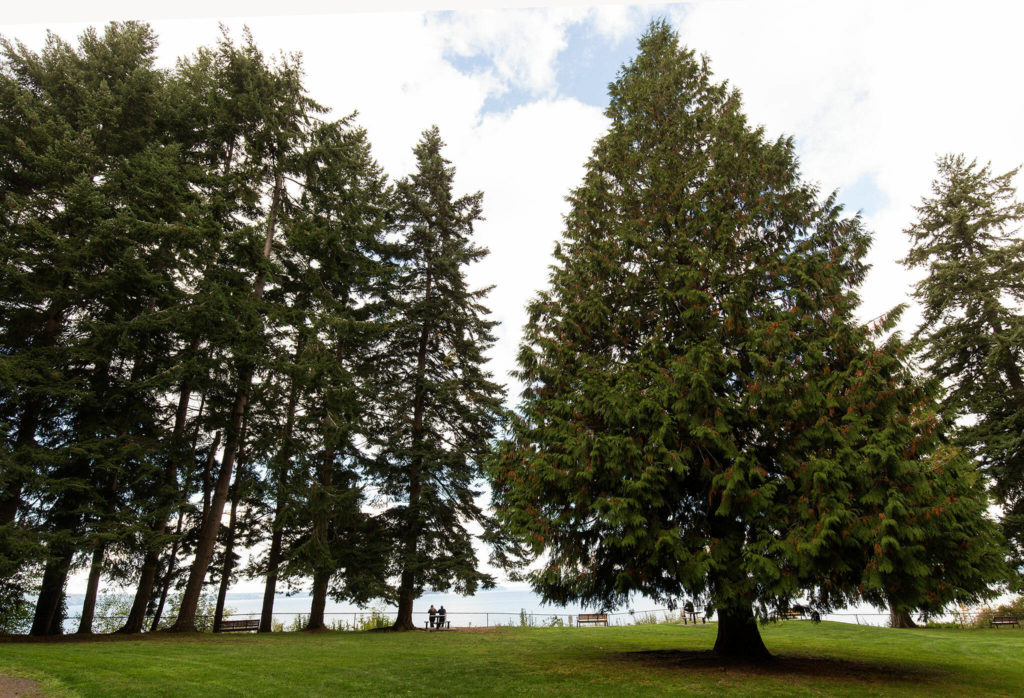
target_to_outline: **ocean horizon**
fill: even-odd
[[[632,597],[628,603],[615,609],[569,605],[564,606],[545,604],[539,596],[528,589],[513,589],[499,586],[488,590],[482,590],[471,596],[464,596],[450,592],[429,592],[417,599],[414,605],[414,618],[418,624],[426,622],[429,606],[445,607],[448,619],[453,627],[486,627],[500,625],[526,625],[537,626],[572,625],[579,614],[604,610],[609,614],[609,623],[613,625],[630,625],[640,622],[658,622],[679,617],[685,600],[680,600],[675,610],[642,596]],[[395,618],[398,607],[378,601],[361,606],[347,602],[338,602],[328,598],[325,611],[326,624],[342,627],[355,627],[359,619],[375,614]],[[294,594],[279,593],[275,595],[274,621],[289,629],[299,616],[308,616],[311,602],[310,594],[302,592]],[[263,593],[254,591],[239,591],[226,594],[225,609],[232,618],[258,618],[261,612]],[[821,616],[825,620],[871,625],[886,625],[889,614],[869,606],[858,606]],[[67,594],[68,618],[65,625],[66,632],[75,632],[84,600],[84,594]],[[124,596],[126,592],[114,590],[113,595]]]

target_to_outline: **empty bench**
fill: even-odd
[[[998,626],[1002,625],[1013,626],[1020,626],[1019,621],[1017,617],[1012,615],[995,615],[990,621],[990,626]]]
[[[254,631],[258,631],[260,622],[260,619],[240,619],[236,620],[222,620],[220,627],[219,632]]]
[[[595,625],[599,624],[608,625],[607,613],[582,613],[577,615],[577,628],[584,624],[591,624]]]

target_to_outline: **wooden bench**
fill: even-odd
[[[583,624],[595,624],[593,625],[601,624],[608,625],[607,613],[582,613],[577,615],[577,627]]]
[[[1017,617],[1012,615],[995,615],[990,621],[990,626],[998,626],[1002,625],[1015,626],[1019,627],[1020,623]]]
[[[220,627],[219,632],[252,631],[258,631],[260,622],[260,619],[240,619],[236,620],[222,620]]]
[[[683,624],[686,625],[688,622],[688,616],[690,621],[691,619],[694,625],[698,623],[698,614],[700,614],[700,623],[704,625],[707,621],[707,616],[702,608],[696,608],[690,605],[684,608],[682,615]]]
[[[432,628],[429,620],[424,621],[425,625],[425,629],[430,630],[435,630],[450,629],[450,621],[446,620],[436,619],[434,622],[434,626]]]
[[[780,620],[803,619],[806,613],[800,609],[788,609],[781,612],[777,612],[775,615],[776,619]]]

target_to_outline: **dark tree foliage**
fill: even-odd
[[[946,155],[938,160],[938,174],[932,185],[932,194],[917,208],[918,220],[906,230],[913,245],[903,264],[927,270],[927,275],[916,285],[914,295],[923,307],[922,325],[916,330],[927,369],[949,389],[942,403],[950,418],[963,420],[957,434],[959,442],[975,457],[994,483],[994,492],[1003,508],[1003,526],[1017,567],[1024,564],[1024,382],[1024,241],[1019,226],[1024,217],[1024,203],[1016,201],[1012,181],[1020,168],[998,175],[961,155]]]
[[[610,87],[609,132],[597,142],[582,184],[569,197],[571,208],[547,288],[530,305],[518,376],[526,384],[510,438],[498,450],[491,469],[498,512],[544,559],[531,578],[536,591],[551,601],[614,607],[636,592],[667,601],[684,596],[701,597],[718,612],[717,654],[757,659],[768,656],[754,620],[804,599],[823,611],[859,599],[911,607],[982,594],[999,566],[991,527],[981,517],[985,501],[975,478],[942,449],[927,394],[909,376],[898,340],[885,342],[853,319],[869,238],[859,222],[800,179],[791,139],[770,140],[745,122],[737,92],[713,81],[707,61],[697,59],[666,24],[655,23],[640,41],[639,53]],[[933,575],[946,564],[967,568],[951,582]],[[877,328],[884,333],[895,320],[894,312]]]
[[[442,155],[443,144],[436,127],[426,131],[415,149],[417,172],[397,184],[399,222],[403,228],[404,259],[393,290],[396,306],[384,352],[379,357],[379,368],[389,381],[380,410],[379,456],[372,468],[372,478],[388,508],[384,515],[393,534],[391,569],[397,580],[394,591],[399,607],[395,628],[413,629],[412,604],[425,588],[473,593],[477,588],[493,586],[493,578],[480,570],[473,544],[472,524],[482,525],[485,537],[493,538],[494,522],[478,503],[482,456],[486,453],[501,413],[502,389],[484,368],[484,351],[493,344],[493,323],[481,301],[489,289],[470,290],[466,281],[466,267],[488,253],[472,242],[473,223],[481,218],[481,193],[453,198],[454,167]]]
[[[267,576],[262,631],[270,630],[278,578],[294,590],[312,580],[311,630],[323,626],[326,599],[395,598],[389,580],[411,570],[414,587],[473,589],[491,580],[478,572],[467,526],[482,524],[484,539],[508,545],[475,502],[478,465],[500,411],[500,391],[482,368],[482,353],[493,341],[480,293],[467,290],[461,267],[485,254],[468,240],[479,213],[479,195],[451,201],[452,167],[441,158],[438,134],[430,132],[418,151],[422,171],[394,189],[372,157],[365,132],[349,117],[331,121],[306,93],[298,57],[265,58],[247,31],[239,44],[227,35],[166,71],[154,68],[155,35],[147,25],[127,21],[84,33],[75,47],[52,35],[40,54],[6,41],[0,61],[0,621],[6,628],[21,628],[29,610],[35,635],[63,632],[66,582],[72,570],[88,565],[89,578],[78,630],[90,633],[102,579],[136,586],[123,632],[195,629],[205,585],[219,585],[214,627],[221,621],[229,585],[244,571]],[[243,569],[244,550],[259,558]],[[170,598],[178,617],[165,617]],[[36,592],[34,607],[21,601]]]
[[[164,252],[182,236],[180,222],[192,202],[178,149],[165,128],[174,108],[166,99],[166,76],[153,68],[154,36],[147,26],[130,23],[113,24],[101,35],[91,29],[83,34],[77,50],[52,35],[39,55],[11,42],[4,42],[2,216],[3,234],[3,327],[5,442],[0,527],[16,546],[26,528],[35,532],[34,541],[45,546],[43,578],[32,631],[37,635],[60,631],[57,616],[65,582],[78,547],[88,546],[92,552],[131,535],[131,526],[123,524],[135,482],[152,474],[158,434],[153,376],[165,367],[155,335],[168,330],[152,312],[157,299],[166,298],[179,265]]]

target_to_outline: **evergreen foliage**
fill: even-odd
[[[754,621],[803,598],[824,611],[862,598],[884,606],[888,594],[908,606],[982,595],[999,568],[993,532],[980,517],[986,503],[975,478],[939,447],[940,431],[931,413],[927,393],[910,378],[899,341],[885,342],[853,319],[869,238],[858,218],[844,217],[833,196],[822,199],[799,176],[791,139],[770,140],[745,122],[738,92],[713,81],[707,60],[696,59],[665,23],[655,23],[640,40],[639,52],[610,87],[609,130],[595,145],[582,184],[568,197],[572,206],[547,287],[530,305],[518,376],[525,385],[520,408],[491,468],[498,510],[544,561],[531,578],[535,590],[549,600],[614,608],[636,592],[662,600],[701,596],[719,615],[716,653],[729,656],[768,657]],[[968,554],[955,559],[934,547],[951,546]],[[877,331],[890,329],[897,312],[882,319]],[[934,578],[938,569],[955,577]]]
[[[917,207],[918,220],[906,230],[913,244],[903,264],[927,270],[927,275],[915,286],[914,296],[923,307],[922,323],[916,333],[927,369],[949,389],[942,403],[950,419],[961,420],[957,437],[994,482],[994,492],[1003,508],[1003,527],[1017,565],[1024,565],[1024,382],[1024,241],[1019,226],[1024,217],[1024,203],[1016,201],[1012,181],[1020,168],[998,175],[961,155],[945,155],[938,160],[938,174],[932,185],[932,194]]]
[[[265,58],[247,31],[237,44],[227,35],[166,71],[154,68],[155,34],[143,23],[127,22],[85,32],[75,47],[51,35],[40,54],[5,40],[0,65],[0,419],[3,430],[0,478],[0,617],[9,628],[24,622],[23,595],[38,592],[31,631],[41,636],[63,632],[65,582],[73,569],[89,566],[89,581],[79,632],[92,632],[101,579],[136,585],[123,633],[160,627],[192,631],[208,585],[220,585],[214,623],[222,617],[225,592],[242,569],[240,549],[270,548],[245,571],[267,575],[263,630],[270,630],[277,580],[294,588],[312,582],[311,628],[322,627],[326,597],[361,601],[390,596],[397,511],[370,512],[367,485],[395,484],[384,464],[418,459],[454,493],[419,508],[443,568],[419,580],[471,590],[480,582],[464,521],[483,520],[469,483],[498,413],[500,392],[481,369],[483,349],[492,341],[478,293],[467,292],[459,267],[485,253],[468,243],[480,196],[450,201],[451,168],[441,160],[435,133],[430,175],[413,178],[400,198],[377,163],[354,115],[331,121],[306,93],[298,57]],[[429,368],[410,380],[407,351],[429,327]],[[410,430],[395,406],[410,402],[419,384],[425,426]],[[417,218],[419,203],[437,208],[440,225]],[[420,236],[407,250],[395,240],[403,227]],[[425,268],[435,290],[420,298]],[[451,452],[436,439],[454,439]],[[456,433],[440,428],[449,419]]]
[[[427,588],[468,593],[494,585],[492,577],[480,571],[469,524],[479,524],[489,536],[494,524],[475,499],[481,495],[481,457],[487,452],[501,413],[502,389],[484,368],[484,351],[493,344],[493,326],[481,301],[490,289],[470,290],[466,283],[466,267],[488,253],[472,242],[473,225],[481,216],[482,193],[453,198],[454,167],[442,156],[442,141],[436,127],[425,132],[414,150],[418,171],[397,184],[398,223],[403,227],[402,262],[393,287],[395,309],[383,353],[379,357],[379,370],[388,378],[379,418],[378,453],[370,473],[383,501],[391,505],[383,515],[393,536],[391,570],[398,580],[395,591],[399,607],[396,628],[412,629],[412,602]]]

